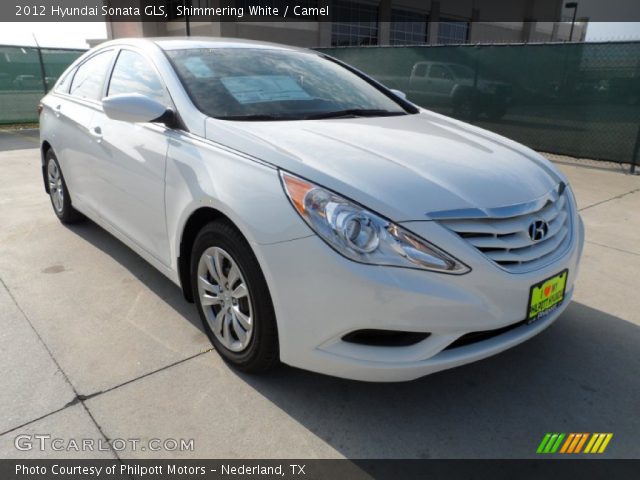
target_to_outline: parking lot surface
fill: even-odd
[[[90,221],[69,227],[59,223],[44,192],[37,148],[13,149],[17,141],[27,141],[26,147],[37,147],[36,140],[0,137],[0,215],[0,456],[9,458],[40,457],[203,458],[461,458],[535,457],[535,450],[545,432],[612,432],[614,436],[604,456],[608,458],[640,458],[640,417],[638,413],[640,357],[640,177],[625,174],[621,168],[559,159],[558,164],[572,182],[586,226],[587,242],[573,303],[551,328],[524,344],[490,359],[402,384],[370,384],[337,379],[286,367],[263,376],[250,376],[232,371],[211,348],[193,305],[186,304],[179,289],[119,241]],[[157,451],[109,448],[99,452],[16,450],[14,440],[20,434],[46,434],[67,440],[160,439],[194,439],[192,451]]]

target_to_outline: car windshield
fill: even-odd
[[[196,107],[208,116],[230,120],[274,120],[311,119],[354,116],[380,116],[403,115],[408,113],[400,104],[362,78],[342,66],[315,53],[266,49],[238,48],[215,48],[211,49],[190,49],[168,50],[167,54]]]

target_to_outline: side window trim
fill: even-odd
[[[56,84],[51,91],[54,93],[63,94],[68,94],[70,88],[71,82],[76,73],[77,67],[73,67],[66,74],[61,76]],[[68,81],[68,82],[65,88],[62,88],[63,84]]]
[[[123,48],[118,48],[111,65],[109,69],[105,87],[103,93],[106,98],[108,96],[111,85],[113,74],[115,70],[116,65],[120,56],[125,49]]]
[[[122,49],[122,48],[118,47],[113,49],[113,55],[109,66],[106,73],[104,81],[102,87],[100,103],[102,102],[102,99],[106,97],[108,93],[108,90],[112,75],[115,68],[116,63]]]
[[[113,53],[116,49],[109,47],[98,51],[94,54],[83,60],[81,63],[74,67],[73,77],[70,80],[68,89],[65,93],[71,97],[78,100],[89,102],[96,104],[101,104],[101,101],[104,95],[104,90],[107,77],[110,78],[110,72],[112,71],[114,64],[114,57]],[[77,74],[81,67],[87,63],[87,62],[101,54],[107,53],[112,51],[112,58],[109,66],[106,71],[105,77],[102,84],[101,89],[102,97],[98,100],[88,98],[84,98],[76,96],[71,93],[71,88]]]
[[[116,64],[122,52],[126,50],[139,55],[151,66],[158,79],[161,83],[168,100],[170,104],[166,106],[173,111],[176,117],[177,124],[173,129],[177,131],[189,132],[187,128],[182,120],[170,91],[155,62],[145,56],[143,52],[135,48],[126,46],[124,47],[116,47],[115,51],[116,51],[109,69],[108,70],[108,74],[105,80],[103,95],[108,96],[109,91]]]
[[[118,49],[117,53],[110,68],[105,87],[104,95],[108,96],[113,76],[117,62],[122,52],[126,51],[131,52],[140,56],[152,69],[162,86],[164,92],[170,103],[169,107],[176,111],[175,103],[167,86],[160,72],[154,62],[146,57],[142,52],[133,48],[123,47]]]

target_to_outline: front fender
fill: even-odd
[[[311,235],[311,231],[291,206],[281,186],[278,171],[273,167],[232,152],[212,142],[188,134],[176,133],[170,142],[167,159],[165,200],[168,231],[171,239],[172,266],[176,271],[183,231],[188,220],[194,212],[204,207],[216,210],[231,220],[252,246],[276,243]]]

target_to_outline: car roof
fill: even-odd
[[[147,47],[153,44],[164,50],[195,49],[205,48],[210,49],[222,49],[243,48],[281,50],[296,51],[306,51],[306,49],[273,43],[253,40],[221,37],[148,37],[146,38],[125,38],[114,40],[101,44],[99,47],[123,45],[136,45],[140,47]]]

